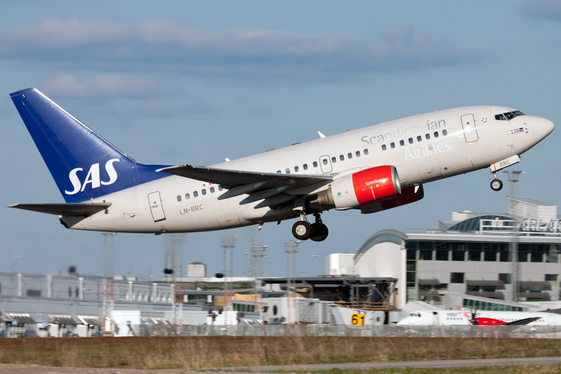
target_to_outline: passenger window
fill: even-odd
[[[182,201],[182,199],[181,195],[177,195],[177,201],[180,202]]]
[[[387,148],[385,144],[383,144],[381,148],[382,148],[382,149],[384,152]]]
[[[430,138],[430,134],[427,133],[425,136],[428,141]]]
[[[422,141],[422,137],[421,136],[417,136],[417,141],[420,142]]]
[[[400,140],[400,145],[402,146],[406,145],[405,144],[404,140]]]
[[[213,193],[215,192],[215,188],[214,187],[210,187],[210,192]]]
[[[395,144],[393,141],[391,144],[390,142],[390,146],[392,149],[395,148]]]
[[[443,136],[447,136],[447,131],[448,130],[444,129],[442,131]]]
[[[188,193],[185,194],[185,198],[186,200],[190,199],[190,194]]]
[[[348,159],[352,159],[353,155],[352,157],[352,153],[348,153],[347,157]]]
[[[298,172],[299,171],[299,167],[297,166],[295,166],[294,169],[295,172]]]
[[[368,155],[369,153],[368,149],[367,148],[363,150],[364,155]]]
[[[290,172],[290,168],[286,168],[285,171],[288,175]]]
[[[341,161],[344,161],[344,155],[340,155],[339,157]]]
[[[433,134],[435,138],[438,138],[439,137],[439,133],[438,132],[434,132],[434,134]]]
[[[313,167],[316,168],[318,167],[318,162],[314,161],[313,163]]]
[[[193,194],[194,198],[198,197],[198,191],[194,191]]]
[[[332,163],[336,163],[337,161],[336,157],[332,157]]]
[[[202,195],[206,195],[206,189],[202,189]]]
[[[277,173],[282,173],[281,170],[277,170]]]
[[[409,144],[413,144],[414,141],[413,138],[409,138],[408,140]]]
[[[308,165],[307,164],[303,164],[303,169],[306,170],[308,169]]]
[[[360,157],[361,155],[360,151],[356,151],[355,153],[356,157]]]
[[[326,165],[328,164],[328,160],[327,159],[323,159],[323,164]]]

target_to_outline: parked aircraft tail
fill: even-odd
[[[67,203],[78,203],[99,197],[149,181],[169,176],[169,174],[155,172],[164,165],[147,165],[139,163],[127,156],[82,123],[36,89],[31,88],[9,94],[42,156],[62,195]]]

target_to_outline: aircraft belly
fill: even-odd
[[[295,214],[293,210],[292,206],[286,206],[280,209],[273,209],[266,207],[255,209],[253,205],[245,209],[241,215],[242,219],[248,222],[254,223],[259,222],[272,222],[295,217]]]

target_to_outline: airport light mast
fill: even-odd
[[[117,234],[114,232],[103,232],[104,242],[103,267],[104,268],[103,291],[103,315],[102,317],[104,334],[110,334],[113,332],[112,319],[112,314],[114,307],[114,286],[112,281],[114,268],[113,267],[114,263],[113,258],[113,236]]]
[[[287,298],[288,308],[287,321],[290,325],[290,308],[294,306],[292,298],[290,292],[291,288],[292,268],[292,254],[296,254],[298,251],[298,246],[300,242],[299,240],[295,241],[290,241],[285,243],[286,247],[287,259]]]
[[[518,237],[519,227],[521,222],[518,218],[514,217],[513,236],[510,245],[510,258],[512,265],[511,281],[512,287],[512,301],[518,302],[519,298],[519,258]],[[524,173],[524,171],[504,171],[508,176],[508,180],[511,186],[511,191],[510,198],[514,200],[517,196],[517,183],[519,182],[520,174]]]
[[[223,271],[224,277],[224,311],[232,311],[232,306],[229,300],[230,296],[229,283],[228,278],[231,270],[228,265],[230,257],[233,258],[233,254],[230,254],[230,249],[235,248],[235,244],[236,236],[232,235],[224,238],[223,241],[222,247],[224,251],[224,273]],[[227,316],[225,319],[227,325]],[[233,268],[233,263],[231,267]]]
[[[258,288],[260,288],[260,283],[258,279],[259,275],[259,259],[265,257],[265,250],[270,246],[266,245],[257,245],[257,240],[254,236],[253,243],[251,252],[252,260],[252,271],[254,279],[254,312],[261,311],[260,303],[257,298],[258,292]]]

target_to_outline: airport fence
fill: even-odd
[[[355,326],[309,324],[305,325],[236,325],[230,326],[188,325],[177,326],[169,325],[131,325],[131,334],[138,336],[334,336],[357,337],[432,337],[481,338],[528,338],[561,339],[561,326],[413,326],[382,325],[357,327]]]

